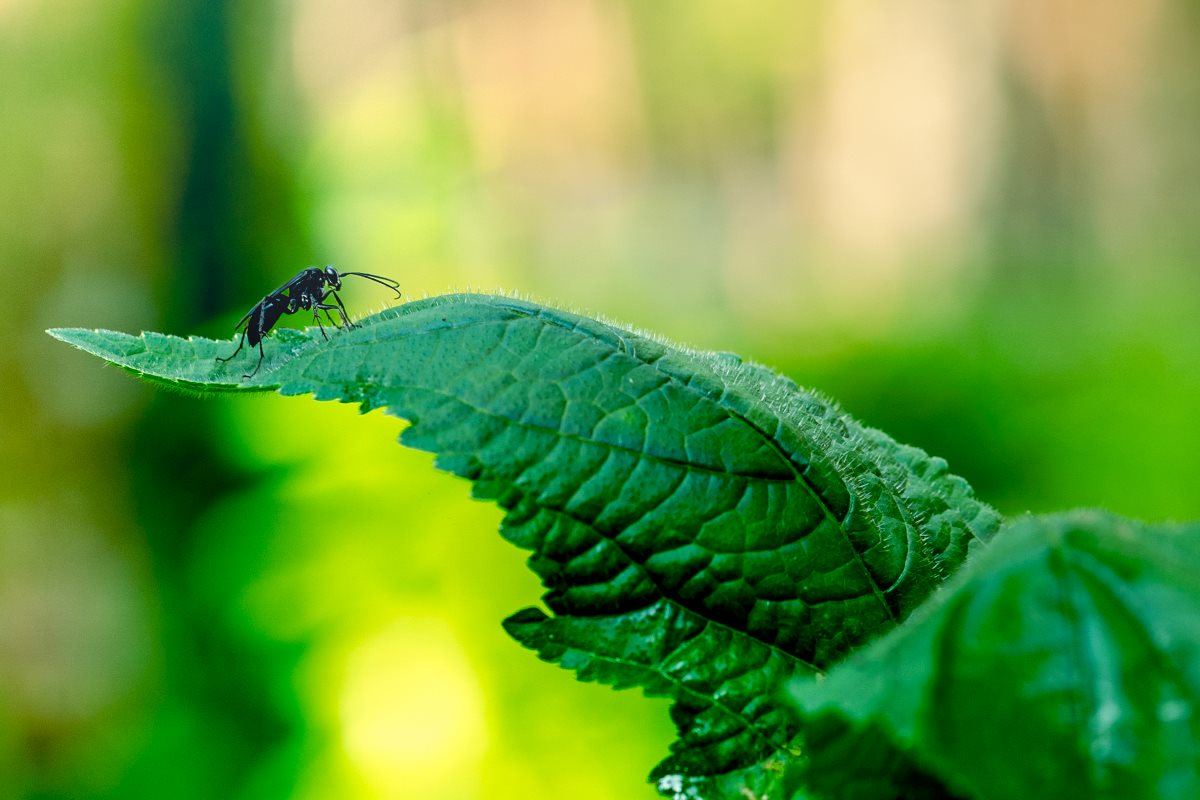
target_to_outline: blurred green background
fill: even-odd
[[[642,326],[695,346],[738,351],[839,399],[860,418],[943,457],[1004,513],[1094,505],[1154,520],[1200,517],[1200,16],[1191,0],[934,0],[728,3],[715,0],[301,0],[292,4],[223,0],[0,0],[0,258],[10,295],[0,328],[0,798],[651,798],[644,776],[672,738],[664,703],[583,684],[509,642],[498,621],[540,594],[519,553],[496,536],[497,509],[470,501],[466,483],[432,471],[430,457],[394,445],[400,422],[347,407],[265,395],[204,401],[151,389],[47,338],[44,327],[75,325],[225,336],[243,310],[302,266],[329,264],[398,277],[407,296],[498,287]],[[363,314],[387,302],[382,288],[359,284],[347,290],[351,308]]]

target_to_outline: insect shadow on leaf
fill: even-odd
[[[241,318],[235,326],[235,330],[240,330],[241,336],[237,349],[228,357],[218,357],[217,361],[225,363],[233,359],[248,342],[250,346],[259,348],[260,358],[252,372],[243,375],[243,379],[251,378],[257,373],[265,356],[262,341],[284,314],[294,314],[302,310],[313,312],[313,317],[324,338],[329,340],[320,316],[323,311],[331,326],[347,329],[355,327],[338,292],[342,287],[342,278],[348,276],[362,277],[383,285],[396,292],[396,297],[401,298],[398,282],[384,276],[361,272],[339,272],[331,265],[323,269],[314,267],[304,269],[287,282],[267,295]],[[341,319],[340,325],[334,320],[331,311],[337,311]]]

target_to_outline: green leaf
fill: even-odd
[[[326,342],[312,331],[270,337],[265,364],[251,380],[240,378],[257,354],[222,365],[213,359],[234,349],[232,343],[145,334],[138,338],[105,331],[59,330],[50,333],[149,379],[197,390],[270,389],[383,408],[412,422],[400,441],[435,453],[438,466],[474,481],[475,494],[507,508],[501,534],[532,553],[529,563],[548,588],[544,601],[551,614],[529,608],[507,620],[507,631],[542,657],[577,671],[580,677],[672,698],[681,738],[653,775],[663,792],[679,797],[780,797],[785,763],[794,759],[798,724],[777,697],[776,687],[797,676],[817,674],[872,636],[895,626],[963,561],[969,549],[992,534],[999,521],[942,462],[859,425],[836,405],[736,356],[688,351],[618,327],[511,298],[456,294],[382,311]]]
[[[1200,525],[1146,525],[1099,512],[1075,513],[1023,519],[1003,529],[997,540],[905,625],[854,654],[821,680],[799,682],[793,695],[806,720],[810,760],[800,767],[807,783],[840,798],[846,780],[869,780],[853,743],[891,742],[893,767],[908,757],[968,796],[992,800],[1075,797],[1136,799],[1200,797]],[[906,796],[881,790],[875,797]]]

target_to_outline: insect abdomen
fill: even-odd
[[[269,301],[264,301],[252,316],[247,327],[247,340],[253,348],[273,327],[285,311],[287,304],[287,298],[280,297]]]

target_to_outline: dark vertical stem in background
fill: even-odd
[[[286,737],[289,725],[270,704],[269,675],[231,639],[227,627],[199,597],[195,554],[203,543],[195,540],[196,522],[243,479],[220,456],[214,442],[220,434],[209,403],[159,392],[135,435],[132,458],[137,508],[153,561],[161,611],[166,695],[159,715],[177,722],[160,724],[132,782],[149,797],[156,783],[159,796],[207,798],[236,796],[264,756]],[[249,38],[232,27],[236,9],[230,0],[182,0],[151,13],[148,48],[159,56],[163,81],[172,95],[169,105],[180,113],[179,193],[168,241],[175,240],[164,321],[168,330],[187,334],[219,315],[234,319],[293,268],[308,236],[294,211],[295,189],[285,162],[265,143],[254,139],[256,109],[237,88],[239,73],[253,86],[270,85],[263,75],[246,75],[233,43]],[[277,37],[262,10],[252,20],[268,23],[249,37],[269,49]]]
[[[192,2],[173,4],[176,11],[164,32],[170,44],[168,68],[179,107],[191,116],[185,120],[186,148],[182,154],[183,180],[176,221],[178,270],[172,283],[171,314],[179,324],[194,324],[221,312],[230,299],[231,268],[245,258],[233,246],[236,228],[253,222],[237,219],[233,211],[232,176],[244,158],[236,129],[226,2]]]
[[[187,0],[170,5],[170,16],[160,19],[162,54],[176,103],[184,115],[185,150],[181,155],[182,181],[176,220],[178,268],[170,293],[172,320],[186,326],[209,321],[217,315],[238,316],[268,290],[282,282],[311,257],[306,230],[296,215],[295,188],[287,158],[254,136],[264,128],[257,121],[251,91],[273,84],[263,75],[253,73],[270,59],[235,53],[234,42],[249,40],[268,52],[274,45],[276,21],[265,8],[253,14],[234,14],[235,4],[227,0]],[[234,24],[258,26],[257,31],[234,31]],[[241,67],[242,87],[236,82],[235,59]]]

